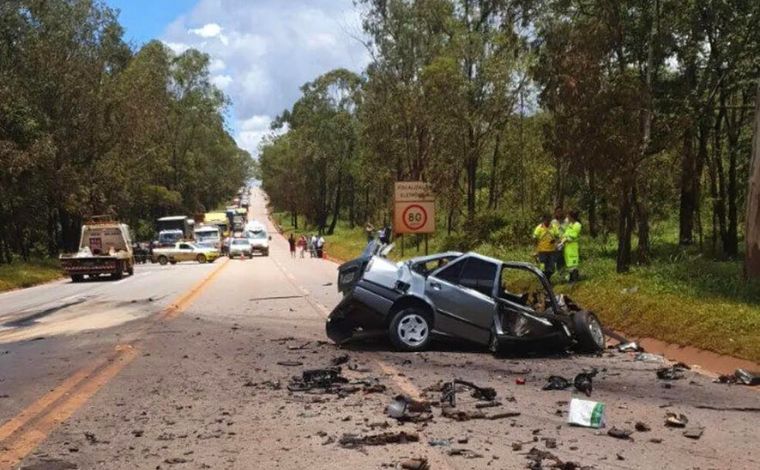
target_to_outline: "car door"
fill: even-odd
[[[189,261],[194,259],[195,255],[194,251],[191,245],[184,243],[180,243],[178,252],[177,261]]]
[[[436,307],[435,329],[442,333],[483,344],[489,343],[496,305],[493,295],[498,272],[498,264],[472,255],[458,260],[434,272],[426,281],[426,294]]]

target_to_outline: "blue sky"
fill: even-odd
[[[343,67],[360,73],[369,61],[369,55],[357,37],[362,37],[361,14],[350,0],[106,0],[107,4],[121,11],[119,18],[125,29],[125,39],[136,48],[154,38],[160,39],[177,54],[191,47],[207,53],[211,56],[210,70],[213,82],[231,98],[233,105],[228,114],[228,123],[239,145],[255,155],[259,142],[268,133],[271,120],[291,105],[298,98],[301,85],[334,68]]]

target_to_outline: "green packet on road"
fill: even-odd
[[[568,423],[580,426],[599,428],[604,426],[604,415],[605,407],[604,403],[586,400],[576,399],[571,399],[568,417]]]

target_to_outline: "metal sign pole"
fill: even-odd
[[[427,257],[428,253],[428,234],[426,233],[425,232],[424,237],[425,254]]]

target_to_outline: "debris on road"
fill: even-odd
[[[607,434],[612,437],[619,439],[630,440],[633,433],[632,431],[615,427],[613,427],[608,430]]]
[[[596,376],[598,372],[595,368],[590,372],[584,372],[577,374],[573,381],[574,385],[577,390],[583,393],[587,396],[591,396],[592,388],[593,390],[592,378]]]
[[[651,430],[650,426],[645,423],[641,421],[637,421],[635,424],[635,430],[638,432],[647,432]]]
[[[352,449],[359,448],[365,445],[372,446],[376,446],[390,444],[404,444],[419,441],[419,435],[415,432],[400,431],[398,432],[388,432],[379,434],[362,436],[345,433],[340,439],[338,444],[342,447]]]
[[[452,407],[456,407],[456,393],[463,391],[463,387],[472,389],[471,395],[474,399],[490,402],[496,399],[497,393],[494,388],[488,387],[481,387],[471,382],[458,379],[454,379],[453,381],[444,383],[440,388],[441,394],[440,404]],[[462,387],[457,387],[458,385]]]
[[[461,448],[452,448],[447,451],[447,455],[452,456],[462,456],[468,459],[473,459],[482,458],[483,455],[473,451],[469,449]]]
[[[336,384],[348,384],[348,379],[342,376],[340,367],[330,367],[332,368],[305,370],[300,377],[294,376],[288,386],[288,390],[292,392],[308,391],[316,389],[322,389],[326,393],[333,392]]]
[[[744,369],[736,369],[735,373],[731,375],[721,375],[713,382],[719,383],[736,384],[753,386],[760,385],[760,374],[751,372]]]
[[[642,347],[637,344],[639,343],[634,342],[630,342],[626,343],[619,344],[616,349],[620,352],[642,352],[644,351]]]
[[[587,427],[598,428],[602,427],[604,421],[605,403],[578,399],[573,398],[570,402],[568,417],[568,423],[575,425]]]
[[[350,356],[348,354],[344,354],[336,357],[331,360],[331,364],[334,366],[339,366],[346,363],[350,360]]]
[[[642,352],[637,354],[634,358],[635,361],[655,363],[661,363],[665,362],[665,358],[663,356],[649,353]]]
[[[308,341],[300,345],[290,346],[287,347],[287,349],[292,351],[299,350],[303,350],[307,348],[311,343],[311,341]]]
[[[448,447],[451,445],[451,441],[448,439],[430,439],[429,438],[428,443],[431,447]]]
[[[445,406],[441,409],[443,417],[449,418],[459,422],[479,419],[490,420],[495,420],[520,416],[521,413],[516,411],[510,412],[505,412],[488,415],[478,410],[473,411],[463,410],[457,410],[449,406]]]
[[[684,371],[689,368],[682,363],[677,363],[677,364],[667,367],[658,368],[656,372],[657,377],[662,380],[678,380],[684,378]]]
[[[404,461],[400,463],[401,468],[405,470],[429,470],[430,468],[427,458],[413,458]]]
[[[696,426],[695,427],[691,427],[685,430],[684,429],[683,435],[688,438],[696,440],[700,439],[704,431],[704,427]]]
[[[397,395],[386,408],[386,414],[390,417],[400,421],[411,422],[422,422],[432,420],[431,407],[429,402],[415,400],[407,395]]]
[[[289,367],[293,367],[302,366],[303,364],[302,362],[296,361],[278,361],[277,364],[283,366]]]
[[[590,468],[571,461],[564,462],[559,457],[548,451],[541,450],[535,447],[532,447],[525,457],[530,461],[527,468],[537,470],[552,468],[567,470],[583,469]],[[545,463],[544,460],[548,460],[552,463]]]
[[[547,384],[541,390],[564,390],[570,387],[570,381],[561,376],[551,375],[547,380]]]
[[[686,415],[682,414],[678,414],[671,412],[667,412],[666,417],[665,426],[671,427],[684,428],[688,423],[688,419]]]

